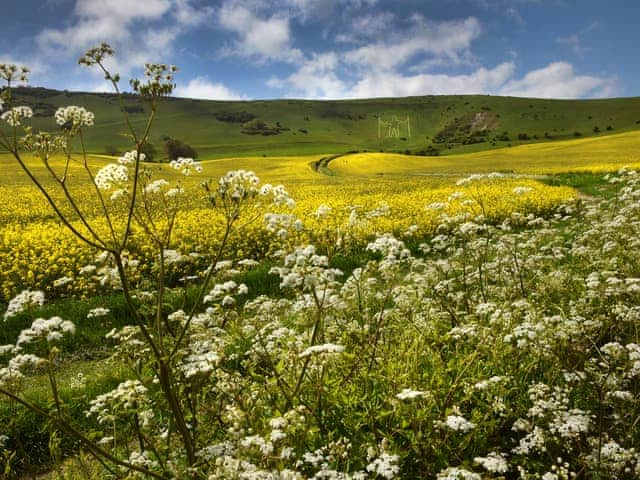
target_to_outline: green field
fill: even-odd
[[[162,104],[151,140],[161,151],[162,139],[166,136],[180,139],[194,146],[202,158],[219,158],[233,156],[271,156],[336,153],[358,150],[418,153],[433,147],[440,155],[488,150],[496,147],[568,139],[578,135],[587,137],[626,131],[640,128],[640,98],[629,98],[594,100],[550,100],[469,95],[334,101],[289,100],[213,101],[169,98]],[[123,151],[129,148],[124,131],[119,102],[114,95],[64,92],[39,88],[20,88],[15,91],[16,104],[27,104],[34,109],[33,125],[37,129],[53,130],[57,128],[51,118],[57,106],[82,105],[96,114],[96,127],[87,132],[87,147],[92,153],[104,153],[110,149]],[[149,107],[134,96],[124,96],[124,105],[130,111],[133,124],[142,127]],[[269,128],[279,130],[276,135],[242,134],[243,123],[248,117],[264,121]],[[402,122],[409,118],[410,133],[405,124],[398,124],[397,138],[389,138],[389,123],[379,128],[378,119],[389,122],[395,117]]]

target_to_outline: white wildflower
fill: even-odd
[[[445,421],[444,425],[452,430],[457,431],[468,432],[476,427],[474,423],[469,421],[462,416],[458,415],[448,415]]]
[[[76,106],[59,107],[55,113],[55,120],[57,124],[61,126],[66,125],[71,125],[72,127],[93,126],[95,117],[93,113],[88,111],[84,107]]]
[[[102,307],[98,307],[93,309],[92,309],[88,312],[87,317],[88,318],[93,318],[102,317],[107,315],[110,313],[110,309]]]
[[[40,291],[25,290],[20,293],[10,300],[8,307],[4,315],[4,321],[28,309],[42,306],[45,300],[44,293]]]
[[[186,176],[190,176],[194,172],[198,173],[202,172],[202,167],[200,163],[196,161],[192,158],[188,158],[178,157],[177,159],[170,162],[170,166],[181,173]]]
[[[427,396],[427,392],[419,390],[414,390],[407,388],[406,388],[396,395],[396,398],[403,400],[418,398]]]
[[[299,354],[299,358],[304,358],[312,355],[331,354],[337,354],[341,353],[345,350],[345,346],[329,343],[320,345],[316,345],[309,347]]]
[[[491,452],[485,457],[475,457],[474,462],[480,465],[488,471],[494,473],[506,473],[509,467],[508,463],[504,455],[495,452]]]
[[[394,455],[383,452],[380,456],[367,465],[366,469],[367,471],[378,475],[386,479],[393,479],[400,470],[398,465],[399,457],[398,455]]]
[[[436,480],[480,480],[483,478],[478,474],[470,471],[463,468],[453,467],[448,467],[437,474]]]
[[[13,108],[10,110],[6,111],[0,115],[0,118],[5,121],[11,126],[17,126],[21,125],[21,119],[26,118],[30,118],[33,116],[33,112],[31,108],[26,106],[18,106]]]
[[[113,185],[120,185],[129,181],[129,174],[128,169],[125,165],[109,164],[99,170],[94,179],[97,187],[101,190],[107,190],[111,189]]]

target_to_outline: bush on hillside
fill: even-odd
[[[157,150],[153,143],[146,141],[141,147],[139,151],[145,155],[145,160],[151,162],[156,161]]]
[[[181,140],[170,138],[164,142],[164,150],[169,160],[174,160],[180,157],[189,158],[197,158],[198,154],[196,150],[191,146]]]
[[[276,135],[287,129],[284,129],[278,122],[276,126],[272,126],[268,124],[263,120],[255,118],[243,124],[241,132],[248,135],[261,135],[265,136]]]

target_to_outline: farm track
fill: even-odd
[[[374,175],[379,176],[420,177],[447,178],[457,178],[472,175],[480,172],[460,172],[456,173],[438,172],[414,172],[392,173],[385,173],[381,172]],[[317,173],[329,176],[334,176],[338,175],[335,171],[330,169],[330,164],[333,160],[350,154],[339,154],[323,157],[316,161],[310,162],[310,167]],[[539,180],[549,178],[549,175],[539,174],[529,174],[507,173],[502,173],[503,178],[518,179],[518,178]]]

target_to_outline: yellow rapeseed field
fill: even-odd
[[[602,172],[616,170],[623,166],[635,168],[640,167],[640,130],[620,134],[563,141],[538,143],[467,154],[428,157],[383,153],[362,153],[343,156],[330,162],[330,169],[339,176],[422,175],[459,175],[475,173],[504,172],[526,174],[549,174],[569,172]]]
[[[453,216],[463,213],[481,215],[497,222],[514,212],[546,214],[576,195],[571,188],[546,186],[531,178],[505,178],[485,179],[458,186],[455,182],[462,176],[372,176],[364,180],[345,175],[329,176],[315,172],[310,164],[321,157],[317,156],[230,159],[203,161],[203,174],[183,178],[165,165],[149,164],[155,178],[165,178],[172,182],[179,180],[191,194],[189,202],[180,213],[174,234],[175,248],[185,253],[198,252],[205,254],[215,251],[225,225],[220,214],[206,207],[198,184],[208,178],[216,179],[231,169],[253,170],[263,182],[285,185],[297,203],[293,212],[302,222],[304,228],[289,235],[286,241],[290,243],[314,242],[330,249],[346,243],[359,244],[377,234],[388,232],[398,235],[422,237],[433,232],[441,222],[442,214]],[[6,154],[0,157],[3,168],[0,177],[0,272],[1,295],[5,300],[25,288],[45,288],[50,295],[82,294],[91,295],[91,290],[78,271],[93,260],[94,252],[74,238],[55,218],[43,197]],[[282,241],[258,219],[245,227],[243,233],[232,236],[227,252],[231,256],[260,258],[281,247]],[[70,177],[70,186],[83,212],[97,231],[106,234],[108,228],[100,214],[98,198],[86,180],[79,165],[73,165]],[[36,159],[28,158],[28,162],[56,200],[61,200],[65,194],[50,181]],[[133,247],[141,255],[152,250],[141,235],[134,238]],[[114,159],[92,156],[89,160],[95,171]],[[64,277],[75,279],[69,282],[55,282]],[[52,163],[59,168],[62,162],[57,160]]]

